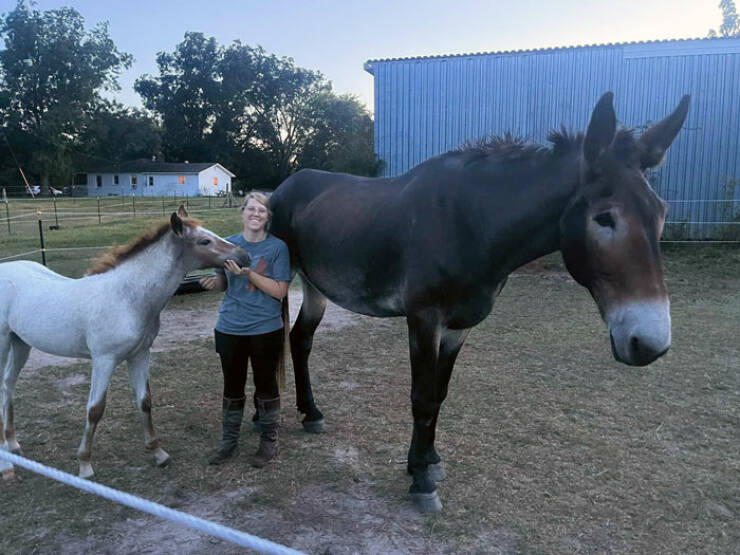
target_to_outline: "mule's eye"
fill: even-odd
[[[203,240],[199,241],[199,245],[205,246],[210,244],[211,242],[211,240],[209,239],[201,239]]]
[[[594,217],[594,221],[599,225],[603,227],[609,227],[614,229],[616,224],[610,212],[602,212]]]

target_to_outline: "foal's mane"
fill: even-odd
[[[124,245],[115,245],[105,253],[93,259],[85,275],[91,275],[105,273],[158,241],[170,230],[171,226],[170,221],[166,221],[152,226],[135,239]],[[200,221],[195,218],[181,218],[183,226],[194,227],[201,225]]]

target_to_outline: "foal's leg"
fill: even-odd
[[[93,358],[90,391],[86,411],[87,417],[82,439],[78,449],[79,473],[80,478],[91,478],[94,473],[90,462],[91,458],[92,442],[96,428],[103,415],[105,409],[107,388],[111,377],[116,365],[115,359],[111,356],[101,356]]]
[[[155,436],[151,414],[151,396],[148,379],[150,362],[150,354],[148,348],[131,356],[127,361],[130,379],[135,398],[135,405],[141,414],[144,433],[144,439],[146,448],[153,451],[157,466],[162,467],[167,466],[171,461],[170,455],[161,448],[159,440]]]
[[[325,431],[323,416],[316,406],[313,398],[308,367],[308,360],[312,347],[314,333],[324,314],[327,302],[326,298],[303,278],[303,301],[296,321],[290,333],[290,344],[295,376],[297,403],[298,410],[306,415],[303,421],[304,431],[317,433]]]
[[[6,368],[10,361],[10,332],[6,329],[0,331],[0,368],[3,372],[3,374],[0,378],[0,402],[4,407],[7,394],[4,376],[5,376]],[[0,410],[0,448],[7,448],[4,421],[5,420],[4,411]]]
[[[413,421],[413,436],[408,458],[408,470],[412,474],[413,482],[409,491],[414,502],[421,512],[439,512],[442,506],[436,491],[436,485],[428,470],[428,453],[433,442],[435,418],[439,411],[440,404],[437,398],[438,357],[441,338],[441,329],[436,313],[432,310],[407,316],[412,376],[411,398]]]
[[[4,421],[4,430],[6,445],[9,451],[17,454],[21,454],[21,448],[15,437],[14,415],[13,404],[13,393],[20,371],[27,361],[31,347],[23,341],[16,334],[10,333],[10,345],[9,356],[7,359],[3,377],[3,388],[5,393],[3,397],[2,406],[2,421]]]

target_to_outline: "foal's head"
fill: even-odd
[[[188,257],[192,264],[193,269],[215,267],[222,267],[227,260],[231,259],[243,266],[250,264],[249,256],[242,249],[199,225],[196,221],[188,219],[188,214],[184,207],[180,206],[177,213],[172,213],[170,220],[170,226],[174,234],[183,241],[184,249],[184,256]]]
[[[637,140],[629,130],[617,131],[612,93],[606,93],[596,105],[583,143],[582,184],[561,217],[561,248],[567,268],[574,278],[591,292],[610,331],[613,354],[618,361],[639,366],[648,364],[667,352],[671,342],[671,326],[669,306],[660,257],[659,242],[666,216],[666,206],[651,188],[645,176],[646,170],[661,163],[668,148],[681,128],[688,111],[689,97],[685,96],[674,112],[648,130]]]

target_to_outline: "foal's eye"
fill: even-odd
[[[594,217],[594,221],[599,225],[603,227],[609,227],[614,229],[616,224],[610,212],[604,212],[599,214]]]
[[[205,246],[210,244],[211,242],[211,240],[209,239],[204,239],[200,241],[199,240],[199,245]]]

